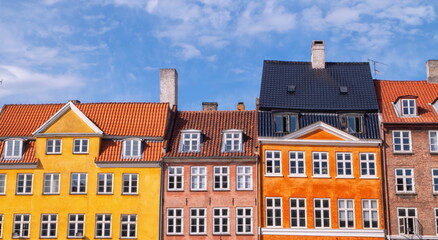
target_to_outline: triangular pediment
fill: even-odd
[[[296,131],[287,135],[283,136],[283,139],[290,139],[309,140],[340,141],[358,141],[358,138],[339,129],[325,123],[319,121]]]

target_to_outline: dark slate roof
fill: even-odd
[[[357,63],[326,62],[326,69],[312,69],[310,62],[294,62],[265,60],[264,62],[260,95],[260,110],[278,109],[315,110],[331,111],[334,110],[350,110],[378,111],[378,105],[369,65],[367,62]],[[295,86],[295,92],[289,94],[287,91],[289,85]],[[340,94],[340,87],[347,87],[348,94]]]
[[[332,126],[340,129],[339,115],[335,113],[300,113],[298,118],[299,120],[299,128],[303,128],[316,122],[321,121],[328,124]],[[361,139],[379,139],[380,137],[379,133],[378,114],[376,113],[364,113],[364,133],[348,133]],[[258,131],[260,137],[276,137],[283,136],[289,133],[275,133],[272,112],[268,111],[259,111],[258,119],[259,125],[258,123],[259,128]]]

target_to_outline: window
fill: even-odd
[[[430,152],[437,152],[438,154],[438,131],[429,131],[429,138],[430,148]]]
[[[197,130],[192,130],[190,131],[181,131],[181,135],[180,152],[199,152],[200,150],[200,140],[201,132]]]
[[[229,167],[223,166],[215,166],[214,169],[214,190],[229,190]]]
[[[190,209],[190,234],[195,235],[202,234],[206,234],[206,209],[204,208],[194,208]]]
[[[363,132],[363,115],[361,114],[341,114],[340,117],[340,124],[342,128],[343,129],[350,133],[359,133]]]
[[[201,190],[206,190],[206,167],[191,167],[191,190],[196,190],[194,191]]]
[[[269,175],[281,175],[281,152],[279,151],[266,151],[266,174]]]
[[[137,236],[137,215],[131,214],[129,215],[121,215],[121,232],[120,234],[121,238],[136,238]]]
[[[41,230],[40,234],[41,238],[56,238],[57,234],[57,215],[55,214],[42,214],[41,219]]]
[[[19,195],[27,195],[32,194],[33,176],[33,174],[17,174],[17,185],[16,194]]]
[[[228,130],[223,133],[223,146],[222,151],[225,152],[238,152],[242,151],[242,131],[232,131]]]
[[[0,174],[0,195],[4,195],[6,192],[6,174]]]
[[[49,154],[61,154],[61,139],[47,139],[46,153]]]
[[[3,225],[3,216],[4,215],[0,214],[0,238],[2,238],[2,231],[3,227],[2,229]]]
[[[330,223],[330,200],[328,199],[314,199],[314,208],[315,216],[314,214],[315,222],[315,227],[318,228],[330,228],[331,224]]]
[[[44,174],[44,182],[43,193],[46,194],[59,194],[60,190],[60,174],[56,173],[51,173],[49,174]]]
[[[393,148],[394,152],[411,152],[411,138],[410,131],[393,131]]]
[[[433,192],[434,194],[438,194],[438,169],[432,169],[432,176]]]
[[[213,208],[213,234],[225,234],[229,233],[229,209],[227,208]]]
[[[183,172],[183,167],[169,167],[168,170],[168,190],[170,191],[174,191],[183,190],[183,181],[184,177]]]
[[[123,152],[122,157],[125,158],[140,158],[141,156],[141,141],[137,139],[133,139],[129,140],[124,140],[123,143]]]
[[[87,139],[74,139],[74,145],[73,152],[77,154],[83,154],[88,153],[89,140]]]
[[[414,187],[414,170],[412,169],[395,169],[396,190],[397,193],[413,193],[415,192]]]
[[[13,235],[12,237],[15,238],[29,238],[30,228],[30,215],[28,214],[15,214],[14,216]]]
[[[406,116],[415,116],[416,114],[416,100],[414,99],[402,99],[401,102],[401,115]]]
[[[305,165],[304,152],[302,151],[290,151],[289,154],[289,174],[293,176],[305,176]]]
[[[361,173],[361,177],[375,177],[376,175],[376,164],[375,153],[360,153],[360,163]]]
[[[436,233],[438,236],[438,208],[436,208],[434,209],[435,217],[435,223]]]
[[[416,208],[398,208],[397,210],[398,216],[398,220],[399,234],[402,235],[411,235],[418,234],[418,224],[416,212]]]
[[[352,154],[350,153],[336,153],[336,157],[337,175],[339,177],[352,177]]]
[[[236,208],[236,233],[239,234],[252,234],[253,217],[252,208]]]
[[[87,174],[85,173],[72,173],[71,176],[71,184],[70,193],[73,194],[86,194],[87,190]]]
[[[378,228],[379,226],[378,211],[378,207],[377,200],[364,199],[366,200],[362,200],[362,212],[363,224],[363,228]]]
[[[71,238],[81,238],[84,236],[85,216],[84,214],[69,214],[68,231],[68,237]]]
[[[13,139],[15,140],[6,140],[5,142],[4,159],[17,159],[17,160],[22,158],[23,146],[23,140]]]
[[[339,199],[338,202],[338,212],[339,224],[339,228],[354,228],[355,225],[354,220],[354,203],[352,199]]]
[[[111,236],[111,214],[96,214],[96,221],[95,234],[95,238],[110,238]]]
[[[252,167],[250,166],[238,166],[237,169],[237,190],[252,190]]]
[[[122,193],[125,194],[138,194],[138,174],[123,174],[123,188]]]
[[[328,153],[326,152],[313,152],[313,175],[316,176],[329,176],[328,161]]]
[[[267,227],[281,227],[282,225],[282,198],[266,198],[266,211]]]
[[[183,208],[171,208],[167,209],[167,234],[170,235],[182,235],[183,233],[183,217],[184,219],[183,212]]]
[[[113,174],[111,173],[99,173],[98,176],[98,180],[97,193],[100,194],[112,194],[113,192]]]
[[[298,126],[298,118],[297,114],[293,114],[282,113],[278,114],[275,114],[274,117],[275,127],[275,131],[281,133],[293,132],[297,130]]]
[[[291,198],[290,201],[290,227],[296,227],[305,228],[306,226],[306,199],[300,198]]]

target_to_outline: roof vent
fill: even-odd
[[[294,85],[288,85],[287,88],[287,93],[294,93],[296,90],[296,86]]]
[[[348,88],[345,86],[340,86],[339,91],[340,89],[340,93],[344,95],[348,94]]]

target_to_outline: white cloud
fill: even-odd
[[[190,59],[198,57],[202,56],[201,55],[201,51],[194,46],[189,44],[179,44],[176,46],[180,47],[179,55],[184,59]]]

